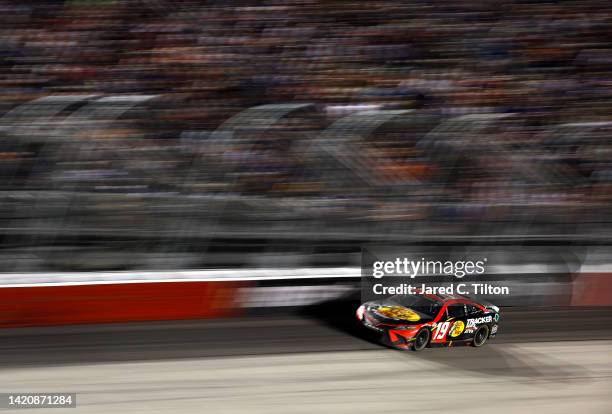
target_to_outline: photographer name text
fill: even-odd
[[[377,295],[416,294],[435,294],[454,295],[455,293],[461,295],[510,295],[510,288],[506,286],[495,286],[484,283],[460,283],[443,286],[434,286],[423,284],[417,285],[407,284],[403,283],[395,286],[386,286],[381,283],[373,285],[373,293]]]

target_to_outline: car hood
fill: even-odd
[[[367,308],[369,312],[379,317],[380,317],[398,322],[410,324],[411,323],[422,323],[431,320],[431,316],[422,313],[415,309],[403,306],[391,301],[383,301],[385,302],[374,303],[370,303]]]

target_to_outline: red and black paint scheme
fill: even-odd
[[[373,301],[362,304],[357,310],[356,314],[358,319],[364,326],[381,334],[383,342],[400,349],[409,349],[418,351],[428,347],[440,346],[445,347],[465,345],[471,345],[479,347],[485,344],[489,338],[496,337],[500,316],[499,307],[459,295],[425,294],[418,293],[413,295],[396,295],[380,301]]]

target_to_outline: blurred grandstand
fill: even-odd
[[[612,104],[611,55],[612,5],[608,2],[488,2],[386,1],[369,2],[275,1],[253,3],[242,1],[72,1],[60,2],[0,2],[0,225],[3,234],[0,257],[4,272],[55,269],[111,269],[249,266],[358,265],[360,246],[369,243],[528,242],[603,243],[610,241],[612,188]]]

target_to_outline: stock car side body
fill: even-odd
[[[465,345],[482,346],[490,338],[495,337],[500,317],[499,310],[495,305],[484,304],[469,298],[457,295],[446,295],[416,294],[414,295],[396,295],[381,301],[366,302],[357,309],[357,319],[366,327],[381,334],[383,342],[400,349],[410,349],[418,351],[426,347],[442,346],[447,347]]]

